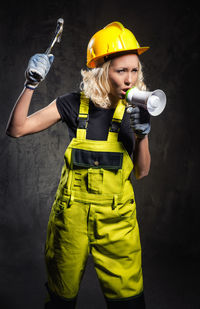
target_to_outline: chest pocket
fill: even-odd
[[[72,151],[72,162],[74,170],[87,169],[87,176],[86,185],[88,192],[97,194],[106,193],[115,193],[121,190],[122,180],[121,176],[121,172],[123,160],[123,153],[117,152],[98,152],[79,149],[73,148]]]
[[[101,168],[109,170],[118,170],[122,168],[123,157],[123,153],[113,152],[98,152],[79,149],[72,149],[72,158],[73,168],[92,168],[101,169]]]

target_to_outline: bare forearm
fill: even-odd
[[[24,89],[17,100],[12,111],[11,112],[8,122],[7,126],[6,131],[7,134],[13,136],[17,135],[18,130],[23,127],[27,119],[29,109],[33,93],[33,91],[29,89],[25,88]]]
[[[144,137],[146,138],[140,139],[136,139],[133,162],[134,162],[134,174],[137,179],[140,179],[148,175],[150,168],[151,158],[149,150],[148,136]]]

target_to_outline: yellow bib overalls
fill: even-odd
[[[107,141],[86,140],[86,135],[89,107],[89,100],[81,92],[81,101],[79,113],[79,124],[77,131],[76,138],[73,138],[64,155],[64,165],[62,169],[60,181],[49,219],[45,252],[45,256],[48,279],[48,288],[56,295],[67,300],[73,299],[77,296],[81,279],[84,272],[88,254],[92,255],[95,267],[105,298],[109,300],[124,299],[135,297],[143,292],[143,281],[141,263],[141,249],[139,233],[136,215],[136,207],[132,185],[129,179],[130,174],[133,168],[133,163],[122,143],[118,141],[118,134],[125,109],[124,102],[120,100],[114,112],[111,128],[108,133]]]

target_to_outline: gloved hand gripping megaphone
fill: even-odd
[[[160,115],[163,111],[166,105],[166,96],[164,92],[162,90],[158,89],[154,91],[151,92],[147,91],[142,91],[137,88],[138,87],[133,87],[126,92],[126,97],[125,95],[126,101],[131,104],[129,105],[140,106],[144,108],[148,111],[150,115],[155,116],[156,116]]]

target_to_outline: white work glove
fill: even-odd
[[[130,125],[138,138],[143,138],[147,135],[148,135],[151,129],[150,120],[150,116],[147,110],[142,107],[141,107],[135,106],[137,107],[128,107],[126,112],[130,114]]]
[[[48,55],[44,54],[36,54],[30,58],[27,69],[26,68],[25,75],[26,80],[25,83],[25,87],[33,90],[38,86],[41,81],[45,79],[46,76],[49,71],[54,59],[54,56],[51,54]]]

